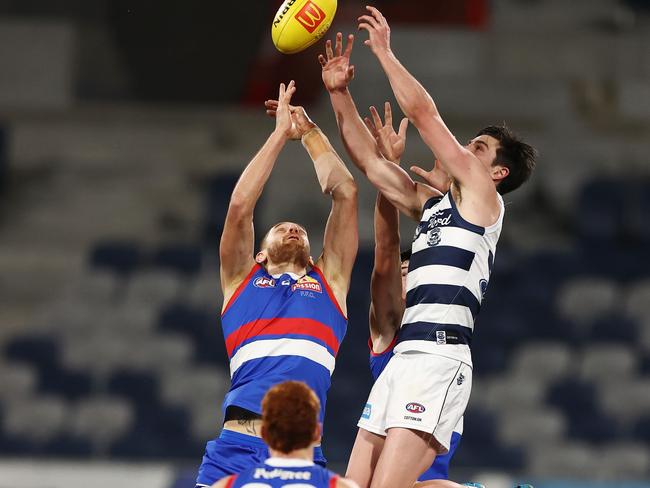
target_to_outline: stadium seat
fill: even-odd
[[[202,251],[199,246],[191,244],[169,244],[161,247],[155,251],[151,262],[155,266],[171,270],[186,276],[191,276],[195,275],[201,270],[202,262]]]
[[[35,396],[21,401],[10,402],[5,405],[3,428],[6,433],[12,436],[23,439],[37,446],[52,440],[66,429],[67,421],[67,403],[59,397],[49,396]]]
[[[91,252],[90,259],[90,265],[94,268],[104,268],[121,275],[127,275],[131,273],[141,265],[142,259],[141,251],[136,243],[124,241],[106,241],[97,244]]]
[[[531,439],[535,439],[535,442],[544,443],[551,443],[555,441],[560,441],[564,438],[567,428],[567,422],[561,412],[542,404],[528,409],[511,410],[505,398],[499,425],[499,431],[498,435],[501,442],[506,445],[513,445],[524,447],[528,445]]]
[[[587,383],[578,379],[578,371],[575,375],[569,376],[554,384],[550,387],[547,393],[547,400],[549,404],[561,408],[567,415],[570,421],[574,418],[597,411],[596,400],[596,389],[592,383]]]
[[[0,404],[23,399],[29,396],[34,392],[37,385],[38,378],[37,373],[34,368],[27,364],[15,363],[4,363],[0,365],[0,391]]]
[[[557,307],[561,315],[575,322],[586,324],[605,314],[616,311],[619,306],[621,297],[617,284],[610,280],[594,277],[581,277],[567,282],[558,292],[557,296],[558,300]]]
[[[34,336],[32,337],[23,337],[14,339],[7,344],[5,349],[6,357],[14,361],[27,363],[32,365],[39,370],[40,373],[56,367],[59,361],[59,357],[60,353],[59,346],[55,340],[47,336]]]
[[[589,479],[598,468],[602,460],[600,456],[590,448],[587,443],[561,441],[554,445],[532,445],[529,450],[529,462],[528,473],[531,477],[549,479],[564,479],[569,478],[578,479],[582,478]]]
[[[578,217],[576,221],[578,231],[584,247],[596,244],[614,245],[621,234],[626,198],[624,185],[614,180],[604,179],[593,181],[584,185],[581,191],[578,204]]]
[[[560,342],[535,342],[522,345],[514,354],[511,370],[513,374],[522,378],[535,378],[537,382],[548,383],[553,382],[570,373],[572,351],[568,346]]]
[[[591,325],[591,337],[592,341],[602,343],[613,343],[631,344],[636,343],[638,334],[638,326],[636,320],[626,317],[622,317],[620,313],[609,313],[601,316],[595,319]]]
[[[135,415],[129,402],[121,398],[97,396],[79,402],[72,407],[70,432],[78,437],[88,439],[93,449],[96,454],[104,455],[112,443],[131,429],[135,420]]]
[[[181,286],[176,274],[168,271],[148,269],[134,274],[129,282],[127,287],[125,300],[130,303],[140,303],[146,306],[160,306],[173,300],[177,296],[180,291]]]
[[[132,401],[138,413],[152,411],[159,407],[159,381],[157,377],[151,373],[122,369],[114,372],[108,380],[107,389],[108,393]]]
[[[650,411],[650,379],[646,378],[628,378],[599,389],[598,395],[600,403],[604,411],[620,420],[623,424],[628,425],[632,424],[636,419]]]
[[[580,372],[580,376],[587,381],[592,381],[597,384],[601,383],[603,384],[622,381],[622,379],[629,378],[636,374],[638,366],[638,358],[632,349],[623,345],[603,344],[596,344],[598,345],[587,346],[583,353],[579,364]]]

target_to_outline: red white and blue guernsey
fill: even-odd
[[[222,326],[230,362],[231,386],[223,402],[223,412],[230,406],[237,406],[261,415],[261,402],[264,395],[271,386],[287,380],[304,381],[317,395],[321,403],[320,422],[324,419],[326,397],[340,344],[346,334],[347,320],[321,271],[315,266],[303,277],[287,273],[277,276],[270,276],[262,266],[256,264],[233,295],[222,314]]]
[[[281,488],[291,486],[303,488],[335,488],[338,475],[307,460],[282,458],[269,458],[261,465],[253,467],[229,478],[226,487],[231,488]]]
[[[470,347],[474,326],[490,278],[504,214],[503,199],[498,195],[501,208],[499,218],[492,226],[483,227],[467,222],[460,214],[450,190],[442,197],[433,197],[425,203],[421,219],[414,236],[407,278],[406,306],[394,352],[418,351],[446,356],[471,365]]]

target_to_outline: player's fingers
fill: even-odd
[[[285,90],[285,84],[283,83],[281,83],[279,89],[279,94],[278,101],[281,102],[283,101]]]
[[[270,99],[265,101],[265,106],[270,108],[273,107],[277,107],[279,101]]]
[[[318,60],[322,67],[325,67],[327,63],[327,61],[325,57],[321,54],[318,56]]]
[[[384,122],[386,126],[388,126],[392,127],[392,109],[390,103],[391,102],[386,101],[385,104],[385,111]]]
[[[380,127],[381,129],[382,125],[381,119],[378,113],[378,112],[374,106],[370,106],[370,110],[375,127],[379,129]]]
[[[374,29],[370,24],[366,23],[360,23],[358,26],[358,30],[364,29],[368,31],[370,34],[373,29]],[[365,41],[364,44],[367,44]]]
[[[363,121],[370,132],[374,136],[376,133],[375,127],[373,125],[371,121],[368,117],[364,117]]]
[[[377,8],[370,6],[366,6],[366,8],[377,22],[380,23],[385,19],[381,13]]]
[[[406,133],[408,127],[409,119],[405,117],[401,120],[398,131],[398,135],[403,139],[406,137]]]
[[[272,117],[275,117],[276,115],[276,111],[274,110],[266,110],[266,114]]]
[[[347,72],[348,79],[350,79],[350,80],[354,78],[355,69],[353,65],[351,66],[349,66]]]
[[[354,36],[353,34],[349,34],[347,40],[347,44],[345,50],[343,54],[346,58],[350,58],[354,42]]]
[[[327,59],[328,61],[332,59],[333,57],[332,44],[331,40],[328,39],[326,42],[326,51]]]
[[[341,56],[342,50],[342,34],[343,33],[339,32],[336,34],[335,47],[335,54],[337,57]]]
[[[296,90],[295,83],[294,79],[293,81],[292,79],[287,87],[285,95],[285,100],[287,104],[287,106],[290,102],[292,97]]]
[[[376,29],[380,26],[379,25],[377,21],[374,17],[367,15],[363,15],[359,17],[358,16],[358,21],[362,21],[366,22],[371,25]]]
[[[421,177],[425,179],[426,179],[427,176],[429,172],[418,166],[412,165],[410,168],[411,171]]]

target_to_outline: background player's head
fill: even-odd
[[[529,178],[535,166],[537,152],[534,148],[520,139],[505,126],[489,126],[480,130],[476,136],[466,146],[486,167],[490,168],[492,178],[497,185],[497,191],[501,194],[505,194],[518,188]]]
[[[410,248],[401,252],[400,256],[401,264],[401,269],[402,291],[402,298],[405,302],[406,298],[406,282],[408,271],[411,255],[411,250]]]
[[[286,263],[294,263],[304,268],[311,263],[309,238],[304,227],[298,224],[291,222],[281,222],[271,227],[262,240],[259,251],[256,256],[256,261],[260,264],[267,265],[269,262],[277,264]]]
[[[297,450],[311,447],[319,442],[321,430],[318,418],[320,410],[320,403],[318,398],[315,394],[305,383],[297,381],[287,381],[271,387],[262,400],[262,437],[272,451],[278,451],[287,454]]]

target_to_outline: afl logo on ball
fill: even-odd
[[[405,406],[406,410],[412,413],[421,413],[425,412],[426,408],[422,405],[418,403],[409,403]]]
[[[263,277],[258,277],[253,283],[255,287],[262,288],[271,288],[275,287],[275,281],[274,279],[262,276]]]

